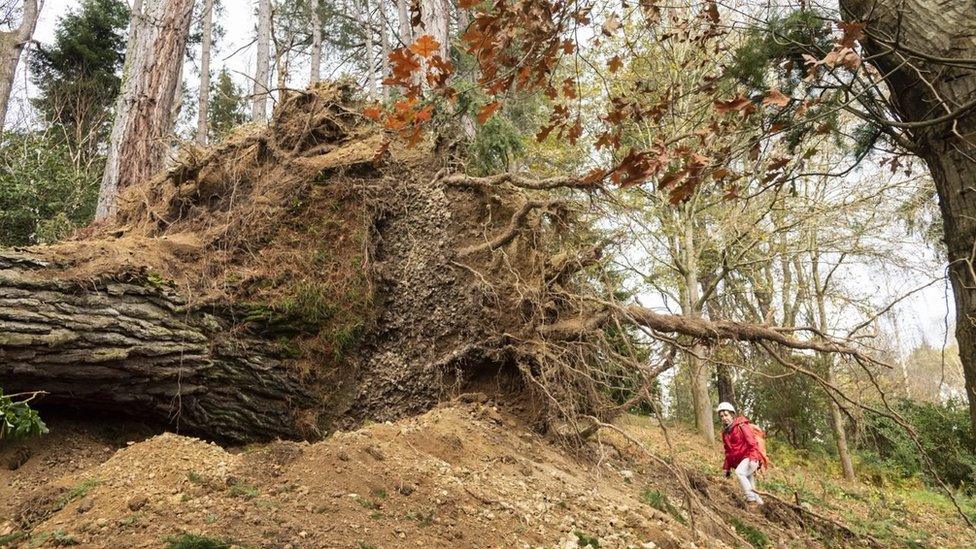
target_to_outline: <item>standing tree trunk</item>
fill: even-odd
[[[829,398],[830,423],[835,439],[840,460],[845,478],[850,481],[855,481],[855,475],[847,441],[843,415],[838,404],[833,398]],[[822,333],[826,333],[828,329],[825,301],[826,287],[826,282],[821,279],[819,270],[820,256],[814,244],[814,249],[811,253],[811,282],[814,287],[814,296],[817,313],[817,329]],[[836,386],[836,381],[833,370],[834,355],[829,353],[820,353],[826,372],[825,378],[828,384]]]
[[[113,214],[118,193],[132,183],[147,178],[162,167],[169,146],[165,137],[171,132],[173,121],[173,106],[177,93],[192,13],[193,0],[151,0],[146,6],[143,15],[144,22],[137,24],[136,36],[127,52],[123,76],[123,86],[116,104],[116,112],[95,217],[96,221],[104,220]]]
[[[380,12],[381,35],[382,65],[382,69],[381,80],[385,80],[390,74],[390,66],[389,55],[391,50],[389,39],[389,23],[386,10],[385,0],[380,0],[379,8]],[[389,99],[389,86],[382,85],[381,90],[382,97],[385,102]]]
[[[705,347],[700,343],[696,343],[692,348],[692,353],[688,354],[690,383],[696,426],[700,433],[704,435],[710,441],[715,440],[715,433],[708,387],[709,376],[706,362],[698,357],[704,355]],[[702,313],[698,288],[699,274],[694,236],[694,217],[689,207],[684,224],[683,246],[684,254],[685,296],[687,303],[683,304],[683,314],[696,318],[701,318]]]
[[[321,20],[319,14],[319,0],[312,0],[310,17],[312,22],[312,42],[311,53],[310,84],[314,84],[320,81],[321,75],[321,59],[322,35]]]
[[[421,16],[421,27],[420,31],[415,33],[421,35],[425,34],[430,35],[439,43],[439,55],[445,60],[450,59],[448,55],[450,42],[449,25],[450,20],[449,15],[450,13],[448,3],[444,0],[420,0]]]
[[[0,131],[3,130],[9,102],[17,69],[22,52],[34,33],[39,13],[37,0],[25,0],[21,23],[17,28],[6,32],[0,32]]]
[[[208,125],[208,115],[210,80],[210,63],[212,39],[212,22],[213,0],[204,0],[201,46],[201,62],[199,96],[198,121],[196,140],[199,144],[203,145],[207,143]]]
[[[269,70],[271,15],[270,0],[258,0],[257,49],[255,71],[252,94],[252,109],[251,116],[253,121],[264,121],[267,116],[267,109]]]
[[[407,0],[396,0],[397,4],[397,8],[399,28],[399,39],[402,45],[410,45],[413,41],[412,28],[408,8]]]
[[[905,129],[914,146],[914,152],[927,163],[936,186],[943,222],[944,240],[948,248],[949,269],[956,309],[956,333],[965,379],[972,429],[976,433],[976,271],[974,267],[976,235],[976,145],[973,137],[976,133],[976,62],[976,3],[971,0],[938,1],[934,0],[841,0],[840,5],[844,18],[849,21],[864,21],[867,35],[862,43],[886,79],[898,115],[907,125]]]
[[[364,30],[365,51],[364,55],[367,69],[366,79],[368,93],[371,100],[375,100],[377,95],[376,83],[375,72],[376,74],[374,51],[374,43],[372,19],[369,0],[363,0],[362,11],[359,18],[361,25]]]

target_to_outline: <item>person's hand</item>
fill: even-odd
[[[730,478],[731,474],[731,470],[726,470],[725,473],[725,478]]]

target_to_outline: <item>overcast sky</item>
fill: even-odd
[[[240,85],[248,85],[247,76],[254,66],[255,48],[251,44],[255,25],[254,0],[223,0],[223,8],[217,16],[217,24],[224,28],[224,36],[216,47],[211,64],[214,75],[226,66]],[[909,340],[902,342],[903,348],[911,348],[924,336],[932,345],[939,346],[943,339],[947,313],[952,306],[951,290],[946,292],[943,282],[937,283],[903,303],[901,307],[903,328]],[[864,270],[859,274],[851,273],[861,288],[876,292],[881,300],[886,296],[897,295],[926,281],[882,276],[873,271]],[[43,44],[51,43],[59,16],[78,8],[80,0],[44,0],[34,38]],[[32,91],[23,61],[19,68],[8,123],[15,125],[30,124],[30,109],[26,108],[26,98]],[[307,65],[292,67],[292,86],[304,85],[307,81]],[[198,68],[189,64],[184,71],[187,86],[193,91],[198,87]],[[323,59],[323,76],[337,71],[330,70],[330,61]],[[920,259],[931,253],[921,248],[918,253]],[[948,314],[948,323],[953,324],[953,314]]]

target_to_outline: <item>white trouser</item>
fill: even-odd
[[[746,458],[742,460],[735,469],[735,473],[741,485],[746,497],[747,501],[754,502],[763,503],[761,497],[754,491],[755,487],[754,475],[760,465],[759,461]]]

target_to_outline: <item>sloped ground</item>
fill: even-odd
[[[340,433],[318,444],[281,442],[230,450],[192,438],[167,433],[127,444],[125,439],[146,436],[144,428],[102,433],[78,423],[54,424],[51,435],[27,443],[34,453],[18,470],[0,469],[0,532],[17,547],[49,547],[72,544],[93,547],[157,547],[191,539],[180,535],[191,534],[246,547],[582,547],[715,547],[767,543],[779,546],[865,545],[865,539],[834,537],[786,513],[774,503],[760,513],[745,510],[732,483],[718,476],[719,448],[706,445],[689,432],[671,431],[675,455],[689,472],[695,494],[739,533],[739,541],[702,515],[694,518],[697,537],[690,528],[682,491],[669,469],[644,455],[621,434],[604,430],[599,435],[601,444],[572,457],[526,427],[508,407],[501,409],[481,394],[473,394],[416,417]],[[901,508],[904,527],[926,532],[922,543],[934,546],[967,546],[976,541],[945,508]],[[879,511],[853,498],[834,496],[804,503],[812,509],[850,523]],[[661,457],[669,454],[660,431],[645,418],[625,418],[617,424],[630,437]],[[766,479],[765,490],[796,481],[797,470],[776,469]],[[20,447],[16,445],[0,452],[4,466]],[[849,492],[866,498],[870,490],[860,485]],[[893,537],[880,543],[896,545]]]
[[[247,448],[235,454],[197,439],[165,433],[122,448],[111,456],[95,443],[93,460],[78,460],[79,468],[61,466],[48,483],[23,483],[41,474],[45,458],[36,454],[20,470],[1,472],[3,510],[19,529],[31,525],[31,534],[13,545],[54,546],[67,540],[90,546],[160,547],[166,538],[190,532],[253,547],[503,547],[577,545],[578,536],[600,538],[604,546],[681,546],[692,534],[672,518],[639,501],[635,484],[627,484],[613,464],[582,466],[488,402],[441,406],[423,415],[393,423],[376,424],[314,444],[285,442]],[[58,452],[52,440],[58,437],[56,426],[46,450]]]

